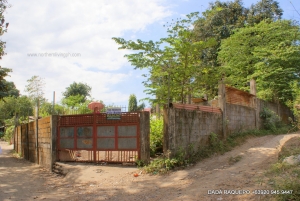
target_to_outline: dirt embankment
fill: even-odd
[[[143,174],[137,168],[133,167],[102,165],[95,165],[73,164],[64,165],[65,169],[68,173],[66,177],[61,177],[50,173],[22,159],[18,159],[11,156],[10,151],[12,147],[3,142],[0,142],[3,152],[0,156],[0,200],[109,200],[208,200],[263,200],[263,196],[257,195],[253,191],[270,188],[261,182],[265,171],[272,164],[277,161],[279,151],[286,141],[295,137],[300,137],[300,134],[295,134],[258,137],[250,139],[244,144],[225,154],[207,159],[184,170],[176,171],[164,176],[154,176]],[[137,177],[132,177],[135,172],[141,174]],[[245,193],[238,195],[233,195],[229,193]]]

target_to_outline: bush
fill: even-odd
[[[260,112],[260,116],[264,121],[264,127],[265,129],[274,131],[278,128],[282,126],[281,120],[279,116],[275,114],[276,113],[267,108],[263,108],[263,111]]]
[[[10,142],[13,136],[14,128],[14,126],[9,126],[8,128],[7,126],[4,136],[5,141]]]
[[[4,138],[4,132],[0,132],[0,140],[3,136]]]
[[[157,153],[163,151],[163,120],[161,119],[157,119],[151,118],[150,121],[150,155],[153,156]]]

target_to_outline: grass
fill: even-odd
[[[280,201],[291,200],[300,200],[300,165],[291,165],[283,162],[284,158],[294,155],[299,155],[300,153],[299,144],[300,146],[300,138],[292,138],[283,146],[278,158],[278,162],[271,165],[269,169],[265,174],[265,175],[269,181],[268,184],[271,188],[275,190],[279,190],[280,194],[275,195],[275,200]],[[286,193],[288,190],[292,190],[292,194]]]

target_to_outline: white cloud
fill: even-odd
[[[89,0],[85,1],[79,0],[42,0],[44,1],[31,0],[23,1],[11,0],[12,7],[8,9],[5,15],[6,19],[10,24],[8,32],[4,35],[3,40],[7,42],[7,54],[3,59],[3,66],[13,69],[12,77],[8,79],[14,81],[18,89],[23,93],[27,81],[31,76],[36,75],[45,78],[46,84],[46,98],[52,101],[52,92],[56,91],[57,99],[61,99],[61,92],[74,81],[86,83],[93,87],[92,94],[94,98],[114,102],[123,101],[128,98],[127,92],[121,92],[114,88],[115,85],[132,78],[128,68],[126,68],[127,60],[122,56],[128,51],[122,51],[118,50],[118,45],[110,38],[115,37],[122,37],[124,33],[131,32],[133,35],[146,29],[148,25],[160,22],[171,14],[167,7],[163,5],[163,1],[155,0],[142,1],[138,0],[105,0],[99,1]],[[80,53],[81,57],[28,57],[27,53]]]

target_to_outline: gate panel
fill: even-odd
[[[139,113],[122,113],[120,119],[107,119],[105,113],[98,114],[78,115],[68,115],[60,117],[58,128],[58,157],[60,161],[75,161],[104,162],[135,162],[136,159],[140,158],[139,133]]]

